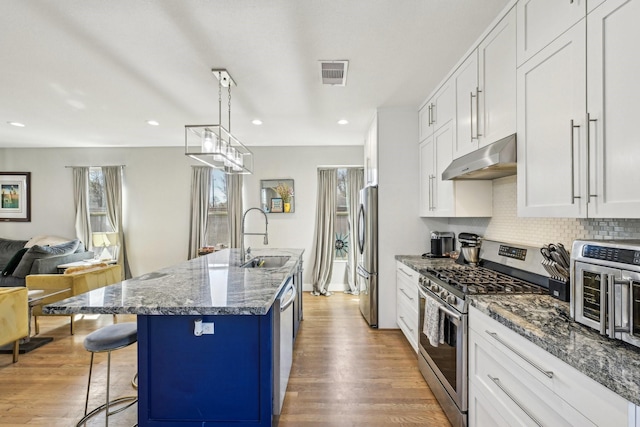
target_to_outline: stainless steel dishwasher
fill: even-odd
[[[273,405],[273,413],[275,420],[279,419],[286,391],[292,364],[293,350],[294,307],[293,303],[296,298],[297,292],[293,277],[289,277],[286,283],[274,304],[274,340],[273,344],[274,354]]]

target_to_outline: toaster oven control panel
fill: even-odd
[[[585,245],[583,251],[583,257],[588,258],[625,264],[640,265],[640,251],[627,249],[590,245]]]
[[[498,255],[519,260],[524,261],[527,253],[527,249],[520,248],[504,245],[500,245]]]

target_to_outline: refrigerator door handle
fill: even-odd
[[[366,270],[360,265],[358,265],[357,268],[357,274],[362,277],[368,280],[371,277],[369,276],[373,276],[377,275],[377,273],[371,272],[369,272]]]

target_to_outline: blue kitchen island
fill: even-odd
[[[240,250],[232,249],[217,252],[145,275],[45,306],[42,311],[51,314],[137,314],[138,336],[138,422],[141,426],[271,426],[279,413],[278,398],[282,399],[287,385],[280,380],[280,341],[292,343],[292,338],[284,339],[280,324],[289,324],[281,316],[280,297],[294,286],[301,292],[302,249],[272,249],[254,250],[252,256],[258,258],[249,267],[240,267]],[[290,291],[295,309],[286,311],[288,315],[301,313],[301,299],[293,298],[297,292]],[[200,334],[200,320],[205,332]]]

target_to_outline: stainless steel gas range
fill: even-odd
[[[468,398],[467,353],[468,317],[468,296],[476,294],[503,294],[548,293],[548,276],[541,264],[542,257],[538,248],[484,240],[480,252],[480,266],[453,263],[447,266],[431,267],[421,271],[419,282],[419,294],[420,333],[418,363],[422,374],[454,427],[467,425]],[[433,344],[433,337],[428,336],[429,324],[433,319],[434,304],[440,324],[438,340]]]

